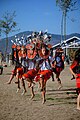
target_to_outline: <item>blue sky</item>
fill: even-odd
[[[16,16],[15,20],[18,24],[18,28],[22,29],[20,31],[20,32],[27,31],[41,31],[39,30],[45,31],[47,29],[49,33],[58,34],[62,33],[61,32],[61,20],[62,12],[60,11],[58,6],[56,6],[56,0],[0,0],[0,18],[1,18],[3,14],[7,11],[10,13],[13,13],[11,12],[16,11]],[[80,0],[76,0],[78,1],[77,6],[78,10],[71,12],[68,13],[67,22],[67,34],[76,33],[80,33]],[[10,36],[15,34],[18,32],[10,34]],[[74,22],[70,21],[73,20],[74,20]]]

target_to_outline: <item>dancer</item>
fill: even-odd
[[[23,58],[22,63],[21,62],[22,55],[25,55],[20,53],[25,53],[23,52],[24,50],[23,49],[21,50],[20,46],[16,46],[12,46],[12,49],[14,47],[15,49],[13,53],[13,63],[16,62],[15,64],[16,64],[13,69],[12,72],[12,73],[9,80],[8,80],[7,84],[11,84],[12,81],[15,76],[16,78],[15,84],[16,83],[18,85],[17,92],[20,90],[20,80],[18,79],[21,79],[23,74],[25,71],[25,66],[26,68],[25,64],[21,64],[23,63],[23,61],[25,61]],[[24,89],[22,94],[26,92],[28,90],[26,90],[24,81],[22,82],[21,80],[22,86],[24,86]]]
[[[57,79],[59,85],[58,89],[61,89],[62,88],[62,84],[60,78],[60,74],[61,72],[64,68],[64,58],[62,54],[63,54],[63,52],[62,48],[57,48],[55,54],[55,59],[54,57],[55,60],[53,62],[53,71],[56,75],[56,79]]]
[[[78,96],[77,99],[77,109],[80,110],[80,48],[76,51],[75,56],[75,60],[74,58],[73,62],[70,67],[70,71],[74,76],[76,80],[76,87],[77,87],[76,91]]]
[[[34,81],[33,81],[37,73],[36,64],[36,58],[37,60],[36,52],[34,44],[29,44],[26,46],[27,50],[27,55],[26,59],[27,67],[28,71],[25,73],[23,75],[21,80],[24,81],[25,80],[29,83],[28,86],[31,90],[31,99],[33,99],[35,95],[34,93],[33,86],[35,84]]]
[[[24,72],[24,69],[22,65],[18,64],[15,66],[14,67],[12,71],[11,75],[7,83],[7,84],[11,84],[12,81],[15,76],[17,80],[16,79],[15,84],[17,84],[18,85],[17,92],[20,90],[20,80],[18,79],[21,79]],[[22,92],[26,92],[27,91],[25,87],[25,83],[22,82],[22,84],[24,87],[24,91]]]
[[[36,78],[35,76],[35,81],[38,82],[38,80],[41,88],[42,100],[42,104],[44,104],[46,100],[45,96],[46,92],[46,84],[47,80],[51,77],[52,73],[52,69],[50,64],[52,63],[52,57],[50,55],[50,50],[48,50],[47,46],[44,44],[41,45],[41,50],[38,51],[40,57],[39,64],[39,73],[38,71]]]

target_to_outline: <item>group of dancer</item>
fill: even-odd
[[[38,37],[40,38],[36,38],[34,37],[30,43],[25,46],[21,46],[14,44],[12,46],[12,52],[13,56],[12,59],[14,64],[14,62],[16,63],[9,80],[7,83],[10,84],[13,78],[16,76],[16,78],[17,78],[15,82],[18,86],[17,92],[19,91],[20,87],[20,82],[23,88],[23,92],[22,94],[26,93],[27,89],[26,91],[25,81],[27,81],[28,85],[28,86],[31,90],[31,99],[33,99],[35,95],[34,90],[34,86],[38,81],[42,97],[42,103],[44,104],[46,100],[45,96],[46,92],[46,83],[49,78],[52,77],[53,82],[54,80],[54,73],[56,74],[56,78],[58,82],[59,86],[58,88],[59,90],[62,86],[60,78],[60,74],[61,72],[64,68],[64,59],[63,55],[64,53],[62,49],[63,48],[58,48],[55,53],[55,56],[53,56],[51,51],[52,47],[51,44],[46,44],[44,41],[44,40],[43,36]]]
[[[12,73],[8,82],[6,83],[11,84],[12,79],[16,76],[17,79],[16,79],[15,83],[18,85],[17,92],[20,90],[20,82],[21,84],[23,89],[23,93],[21,94],[25,94],[27,90],[26,91],[25,81],[27,82],[29,89],[30,87],[31,93],[31,99],[33,99],[35,95],[34,90],[34,86],[38,81],[39,85],[42,97],[42,103],[44,104],[46,100],[45,93],[46,95],[46,85],[48,79],[49,81],[50,77],[52,77],[52,81],[54,81],[54,74],[56,75],[56,79],[57,79],[59,85],[58,89],[61,89],[62,85],[60,78],[60,74],[61,72],[64,68],[64,61],[65,57],[64,56],[64,52],[62,48],[60,47],[56,49],[54,57],[52,53],[52,48],[51,44],[47,44],[46,40],[47,39],[50,39],[50,36],[46,37],[46,39],[44,37],[41,32],[41,34],[42,35],[37,38],[35,33],[33,38],[29,38],[30,40],[30,42],[26,45],[22,46],[14,44],[12,46],[12,59],[13,65],[15,62],[14,69],[13,68]],[[70,66],[70,71],[72,75],[76,78],[76,82],[77,90],[76,90],[78,95],[77,100],[77,109],[80,110],[80,47],[75,53],[75,57],[71,65]]]

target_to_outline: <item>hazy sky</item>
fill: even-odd
[[[3,14],[7,11],[10,13],[13,13],[11,12],[16,11],[16,16],[15,20],[18,24],[18,28],[22,29],[20,31],[20,32],[32,30],[30,31],[41,31],[39,30],[45,31],[47,29],[49,33],[58,34],[62,33],[61,32],[61,20],[62,12],[60,11],[58,6],[56,6],[56,0],[0,0],[0,18],[1,18]],[[78,10],[71,12],[68,13],[67,18],[67,34],[76,33],[74,32],[79,33],[80,33],[80,0],[76,0],[78,1],[77,6]],[[11,34],[10,35],[10,36],[15,34],[17,33],[13,33]],[[73,21],[75,22],[72,22]]]

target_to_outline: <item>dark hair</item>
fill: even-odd
[[[41,49],[44,48],[46,49],[47,46],[45,44],[41,44]]]

